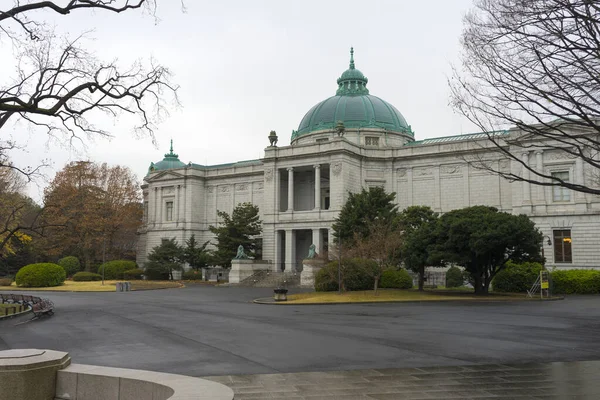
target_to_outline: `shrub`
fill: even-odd
[[[592,270],[560,270],[552,272],[551,276],[553,284],[553,292],[560,294],[595,294],[600,293],[600,271]]]
[[[134,261],[124,260],[113,260],[115,261],[110,261],[103,264],[98,268],[98,272],[101,276],[104,271],[104,278],[110,280],[114,280],[123,279],[125,271],[136,269],[138,267]]]
[[[188,270],[183,273],[183,279],[186,280],[202,280],[202,271],[192,270]]]
[[[45,287],[58,286],[62,284],[66,278],[66,272],[62,266],[52,263],[39,263],[37,264],[32,264],[22,267],[18,272],[16,276],[16,282],[18,286],[29,287]]]
[[[542,266],[540,263],[530,262],[526,262],[518,264],[508,260],[506,267],[495,276],[492,283],[494,291],[501,292],[519,293],[529,291],[539,276]]]
[[[135,269],[128,270],[123,273],[123,277],[124,279],[133,280],[140,280],[144,274],[144,270],[137,268]]]
[[[398,270],[389,270],[383,272],[379,286],[382,288],[411,289],[413,286],[413,282],[412,278],[408,272],[403,269]]]
[[[451,266],[446,272],[446,282],[445,286],[448,288],[460,287],[464,285],[464,278],[463,271],[459,268],[455,266]]]
[[[102,276],[99,274],[94,273],[90,272],[78,272],[72,277],[73,281],[98,281],[102,280]]]
[[[369,290],[374,288],[374,278],[367,273],[367,270],[374,268],[375,261],[363,259],[356,258],[343,260],[343,277],[345,289],[349,291]],[[332,261],[319,271],[315,278],[315,291],[333,291],[338,290],[338,261]]]
[[[13,280],[10,278],[0,278],[0,286],[9,286],[11,285]]]
[[[81,266],[79,261],[77,257],[73,256],[68,256],[63,258],[58,261],[58,265],[59,265],[65,269],[66,274],[68,277],[73,276],[73,275],[81,270]]]

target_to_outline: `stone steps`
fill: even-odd
[[[245,279],[236,286],[251,287],[300,287],[300,272],[293,273],[277,272],[266,270],[258,271],[249,277]]]

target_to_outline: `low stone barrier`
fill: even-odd
[[[179,375],[129,369],[103,367],[91,365],[72,364],[68,353],[49,350],[27,349],[0,351],[0,400],[177,400],[232,400],[234,396],[233,390],[225,385],[203,379]]]
[[[178,375],[139,370],[103,367],[91,365],[73,364],[67,368],[57,372],[56,400],[206,400],[232,400],[234,395],[233,390],[224,385],[204,379]]]

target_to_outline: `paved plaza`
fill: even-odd
[[[56,316],[15,326],[17,319],[0,322],[0,350],[15,348],[46,348],[69,352],[76,363],[151,370],[197,376],[214,376],[216,380],[228,380],[240,394],[235,398],[301,398],[309,396],[315,381],[332,382],[317,395],[327,398],[368,399],[437,398],[434,394],[452,384],[457,393],[471,384],[486,385],[480,397],[496,397],[504,387],[525,388],[514,383],[529,376],[544,382],[554,379],[548,363],[560,361],[600,360],[600,296],[572,296],[563,301],[544,302],[476,303],[413,303],[311,306],[253,305],[251,299],[270,296],[271,289],[197,286],[181,289],[120,293],[43,293],[56,304]],[[600,377],[596,363],[569,364],[567,377]],[[406,389],[401,397],[390,388],[432,385],[433,381],[439,390],[420,390],[422,398]],[[289,389],[286,395],[268,394],[261,387]],[[340,390],[361,389],[342,396]],[[584,368],[587,374],[579,374],[580,368]],[[536,394],[549,394],[540,389]],[[485,368],[497,368],[487,373]],[[598,386],[594,379],[591,388]],[[309,394],[296,393],[303,390]]]

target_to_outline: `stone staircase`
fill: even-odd
[[[280,287],[300,287],[300,273],[298,272],[293,273],[285,272],[276,272],[268,270],[263,270],[255,272],[255,273],[235,286],[250,287],[273,287],[271,288]]]

